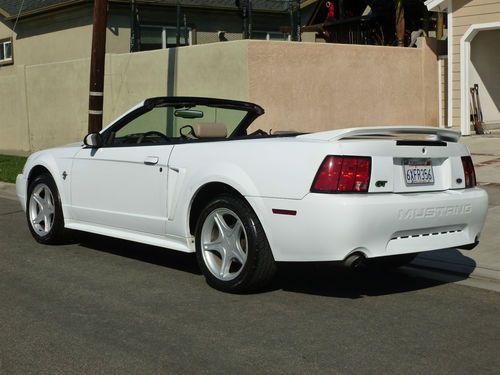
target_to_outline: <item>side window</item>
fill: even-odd
[[[130,145],[139,144],[143,145],[154,144],[163,144],[168,142],[167,131],[173,125],[169,124],[169,118],[172,118],[169,108],[165,107],[157,107],[135,118],[116,131],[111,133],[107,141],[107,145]]]
[[[170,106],[161,105],[141,114],[124,124],[114,126],[105,141],[107,146],[126,146],[164,144],[181,139],[190,141],[198,139],[215,139],[228,138],[249,112],[243,110],[204,105]]]

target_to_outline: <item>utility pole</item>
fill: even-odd
[[[107,18],[107,0],[95,0],[94,4],[93,21],[92,47],[91,54],[90,80],[89,99],[89,111],[88,132],[99,132],[102,128],[103,106],[104,75],[105,59],[106,32]]]

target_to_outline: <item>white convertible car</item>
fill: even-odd
[[[459,134],[449,130],[426,127],[385,127],[345,129],[315,133],[247,131],[251,123],[265,111],[257,105],[245,102],[197,97],[160,97],[147,99],[123,115],[99,133],[91,133],[80,143],[38,152],[30,156],[21,175],[17,176],[17,194],[26,213],[29,229],[36,240],[46,244],[58,242],[71,230],[85,231],[187,252],[196,252],[199,264],[209,284],[221,290],[235,292],[258,288],[270,280],[276,269],[275,261],[341,261],[350,266],[375,258],[388,264],[399,265],[409,261],[419,252],[452,247],[471,248],[478,242],[487,212],[488,200],[486,192],[476,186],[475,172],[466,146],[458,143]]]

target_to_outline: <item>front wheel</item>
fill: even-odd
[[[214,199],[203,209],[197,223],[196,234],[196,252],[199,265],[209,285],[217,289],[227,292],[247,292],[262,287],[272,279],[276,270],[276,265],[265,234],[260,222],[252,209],[244,199],[230,195],[223,195]]]
[[[28,197],[26,215],[30,231],[32,235],[38,242],[46,244],[52,244],[61,242],[66,236],[67,232],[64,227],[64,221],[61,203],[58,191],[55,183],[50,174],[41,174],[34,179],[29,185],[28,190]]]

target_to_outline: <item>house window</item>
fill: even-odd
[[[176,47],[176,27],[166,26],[140,25],[140,50],[143,51],[165,48]],[[186,37],[186,33],[184,27],[180,27],[180,46],[192,45],[192,32],[191,28],[187,28],[187,40]]]
[[[0,39],[0,65],[4,65],[11,64],[13,63],[12,42],[12,38],[9,38],[5,39]]]

